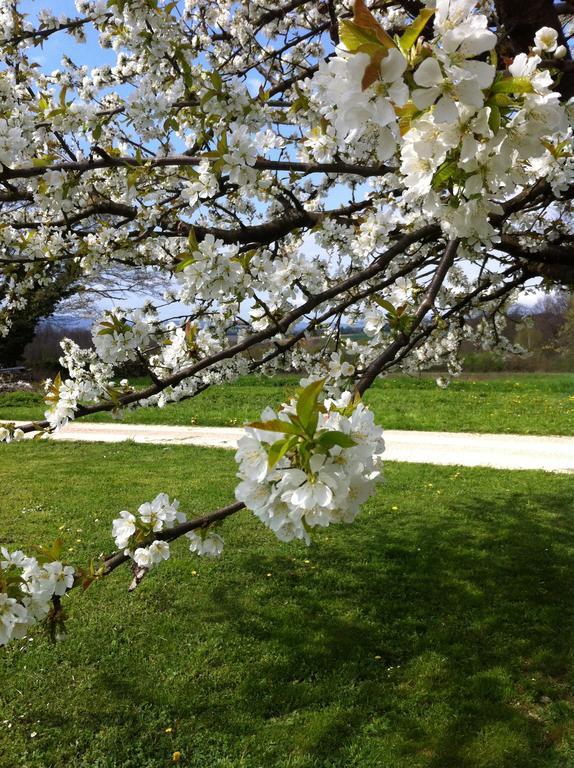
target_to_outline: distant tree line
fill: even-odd
[[[545,294],[533,305],[515,304],[508,313],[508,323],[504,333],[510,341],[523,347],[528,352],[525,356],[508,355],[476,349],[467,344],[465,351],[465,370],[472,372],[523,371],[574,371],[574,294],[566,290]],[[79,317],[74,325],[71,315],[65,324],[50,316],[58,305],[62,305],[62,296],[54,303],[54,297],[66,285],[66,279],[62,278],[38,292],[34,299],[35,312],[22,313],[21,321],[7,337],[0,341],[0,368],[23,364],[30,368],[36,378],[52,375],[58,368],[58,359],[61,353],[60,342],[65,335],[84,347],[91,346],[91,336],[86,322]],[[88,304],[81,304],[81,298],[76,297],[73,303],[63,301],[63,307],[89,309]],[[361,328],[348,326],[343,331],[361,337]],[[131,375],[145,374],[145,370],[137,370],[137,364],[132,364]]]

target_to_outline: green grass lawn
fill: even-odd
[[[574,374],[521,374],[489,378],[479,377],[453,381],[447,390],[438,389],[433,378],[391,377],[377,384],[364,398],[373,408],[380,424],[389,429],[410,429],[450,431],[503,432],[509,433],[574,435]],[[297,385],[297,377],[258,378],[253,376],[241,378],[235,383],[215,387],[190,400],[161,408],[141,409],[126,415],[124,420],[130,423],[191,424],[233,426],[258,418],[265,405],[279,405]],[[17,393],[0,396],[0,419],[38,419],[43,417],[45,407],[38,394]],[[100,421],[111,419],[107,413],[91,418]]]
[[[312,547],[280,543],[247,511],[223,524],[226,549],[221,560],[209,562],[190,555],[181,541],[172,546],[173,558],[149,575],[133,595],[126,592],[129,576],[125,569],[65,601],[70,614],[67,640],[53,647],[40,629],[31,640],[0,650],[0,768],[158,768],[171,765],[172,752],[182,751],[181,766],[200,768],[567,768],[574,765],[574,477],[541,473],[391,464],[386,469],[387,482],[353,525],[322,530]],[[88,555],[111,549],[111,518],[163,490],[179,498],[190,515],[204,513],[231,500],[235,469],[232,453],[215,450],[158,446],[28,443],[0,447],[0,541],[13,548],[51,541],[61,527],[73,564],[84,563]]]

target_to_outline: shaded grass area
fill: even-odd
[[[227,550],[218,562],[191,557],[182,541],[173,545],[173,558],[152,573],[131,596],[125,592],[130,577],[125,570],[65,601],[70,613],[68,640],[53,647],[39,630],[31,641],[0,651],[0,767],[154,768],[170,765],[174,750],[182,751],[181,765],[205,768],[561,768],[574,765],[574,481],[572,477],[539,473],[388,464],[387,481],[353,526],[332,527],[320,533],[312,547],[279,543],[246,511],[226,521],[222,528]],[[0,447],[0,539],[13,548],[51,540],[61,526],[73,563],[83,563],[91,553],[109,550],[111,521],[119,509],[132,509],[161,490],[179,498],[188,514],[200,514],[230,501],[236,469],[231,454],[219,450],[156,446],[29,443]]]
[[[365,399],[372,407],[380,424],[389,429],[489,432],[570,435],[574,435],[574,374],[533,374],[453,380],[447,389],[438,389],[433,378],[390,377],[378,383],[366,394]],[[241,378],[237,382],[214,387],[190,400],[169,405],[163,409],[142,409],[126,414],[123,420],[129,423],[229,426],[239,425],[259,417],[266,405],[279,405],[297,387],[297,377],[282,376],[271,379],[251,376]],[[0,394],[0,419],[42,419],[45,408],[39,395],[32,393]],[[109,414],[98,414],[90,419],[96,421],[109,421]]]

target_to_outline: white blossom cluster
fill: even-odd
[[[322,63],[312,82],[312,87],[317,94],[321,113],[332,126],[333,135],[332,154],[340,147],[351,146],[367,133],[370,141],[375,143],[377,160],[385,161],[395,154],[399,138],[399,121],[394,105],[404,106],[409,99],[409,90],[403,78],[407,65],[406,57],[395,47],[380,63],[380,79],[375,88],[363,89],[362,80],[370,59],[364,52],[351,55],[342,52],[327,63]],[[323,151],[317,159],[323,161],[333,159]]]
[[[137,516],[126,510],[120,512],[120,516],[113,521],[112,533],[117,547],[130,557],[138,567],[148,570],[170,557],[169,542],[156,538],[149,544],[144,543],[156,534],[171,529],[177,524],[186,522],[186,515],[179,510],[179,503],[175,498],[172,502],[165,493],[160,493],[150,502],[143,503],[138,509]],[[211,557],[219,556],[223,548],[223,539],[210,528],[193,530],[185,534],[189,541],[190,552]]]
[[[138,351],[143,352],[152,343],[154,324],[156,316],[149,306],[142,310],[138,309],[128,312],[118,308],[112,311],[105,312],[102,318],[94,325],[92,333],[94,346],[99,357],[103,362],[117,365],[137,358]]]
[[[187,261],[185,266],[176,276],[180,284],[179,299],[187,304],[192,303],[198,299],[213,299],[224,301],[245,295],[246,273],[237,257],[239,250],[236,246],[226,246],[222,241],[214,239],[213,235],[208,235],[198,246]]]
[[[244,503],[282,541],[301,539],[310,544],[310,529],[341,522],[352,523],[363,504],[373,493],[381,475],[384,444],[381,428],[375,424],[372,412],[361,403],[353,404],[351,392],[346,392],[338,399],[325,399],[322,409],[317,411],[317,421],[313,435],[297,436],[296,423],[291,418],[297,411],[297,400],[292,400],[277,412],[266,408],[260,422],[248,427],[239,442],[236,458],[239,468],[238,476],[241,481],[236,489],[236,498]],[[282,442],[278,461],[276,450]]]
[[[24,438],[24,433],[22,429],[10,424],[2,424],[0,427],[0,442],[4,442],[9,443],[13,441],[18,442]]]
[[[222,537],[211,529],[200,529],[199,531],[195,530],[189,532],[185,535],[189,542],[189,547],[190,551],[200,556],[217,557],[223,552],[224,541]]]
[[[532,54],[518,54],[504,75],[484,56],[493,52],[498,38],[488,27],[487,15],[477,12],[476,0],[437,0],[434,18],[434,37],[420,48],[406,50],[390,41],[389,49],[381,59],[376,76],[367,88],[363,77],[374,59],[357,46],[358,53],[341,48],[336,56],[320,66],[319,72],[309,83],[315,105],[327,124],[326,135],[331,137],[332,154],[339,149],[352,159],[365,156],[365,145],[369,145],[371,157],[384,161],[398,154],[404,199],[411,205],[420,205],[424,214],[439,222],[446,235],[484,244],[496,240],[496,232],[488,218],[503,211],[499,203],[517,193],[521,188],[551,174],[551,168],[564,163],[563,156],[572,157],[572,143],[568,117],[548,69],[541,69],[542,56],[561,58],[566,51],[557,45],[557,31],[545,27],[538,32]],[[562,155],[552,151],[562,141]]]
[[[108,398],[114,390],[114,367],[101,359],[96,350],[80,348],[78,344],[66,338],[62,343],[63,354],[59,361],[62,366],[71,375],[63,381],[59,375],[54,380],[48,379],[44,382],[45,400],[49,407],[44,416],[53,430],[59,428],[75,417],[79,404],[87,404]],[[124,349],[122,345],[118,349],[119,354],[124,355]]]
[[[146,546],[137,546],[153,534],[171,528],[177,523],[184,522],[186,518],[185,514],[179,511],[179,502],[174,499],[171,503],[166,493],[160,493],[150,502],[146,502],[139,506],[137,516],[126,510],[120,512],[120,516],[113,521],[112,528],[112,533],[117,547],[132,558],[137,565],[148,569],[160,562],[169,558],[170,554],[168,542],[157,540]]]
[[[61,597],[71,588],[74,582],[74,568],[57,561],[41,563],[34,557],[26,556],[21,550],[10,552],[4,547],[0,547],[0,646],[7,644],[12,639],[20,639],[26,636],[30,627],[47,617],[50,611],[52,598],[56,596]]]

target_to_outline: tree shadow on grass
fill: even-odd
[[[114,711],[121,720],[121,739],[137,739],[143,754],[160,756],[157,733],[161,723],[180,722],[189,737],[190,765],[275,766],[358,768],[548,768],[568,765],[574,743],[573,663],[574,619],[574,522],[561,494],[488,494],[488,499],[463,496],[434,507],[430,516],[381,514],[375,501],[356,525],[340,531],[300,558],[287,547],[230,553],[225,576],[206,580],[200,591],[174,598],[172,590],[158,591],[151,579],[143,586],[140,609],[165,614],[166,625],[181,641],[167,650],[161,632],[118,643],[118,663],[97,667],[92,686],[109,704],[100,711],[96,697],[85,705],[88,732],[114,727]],[[142,675],[126,676],[121,653],[139,660]],[[128,746],[116,743],[119,766]]]
[[[310,728],[303,739],[306,751],[330,765],[338,758],[346,766],[354,749],[369,755],[369,740],[380,742],[380,761],[394,754],[397,766],[410,759],[434,767],[557,765],[564,738],[574,731],[574,706],[571,693],[574,616],[574,537],[564,498],[546,494],[526,498],[520,493],[500,500],[458,499],[438,520],[409,522],[390,536],[382,523],[359,527],[346,535],[346,547],[335,552],[318,551],[312,587],[295,573],[286,557],[246,558],[245,569],[260,572],[264,567],[281,576],[256,606],[245,592],[217,588],[210,594],[215,610],[211,620],[225,622],[233,633],[238,627],[250,646],[272,641],[277,655],[253,658],[253,673],[241,683],[241,693],[254,717],[263,720],[289,718],[290,713],[334,706],[338,713],[330,727]],[[298,717],[292,730],[305,729],[305,717]],[[546,510],[544,516],[531,514],[534,508]]]

